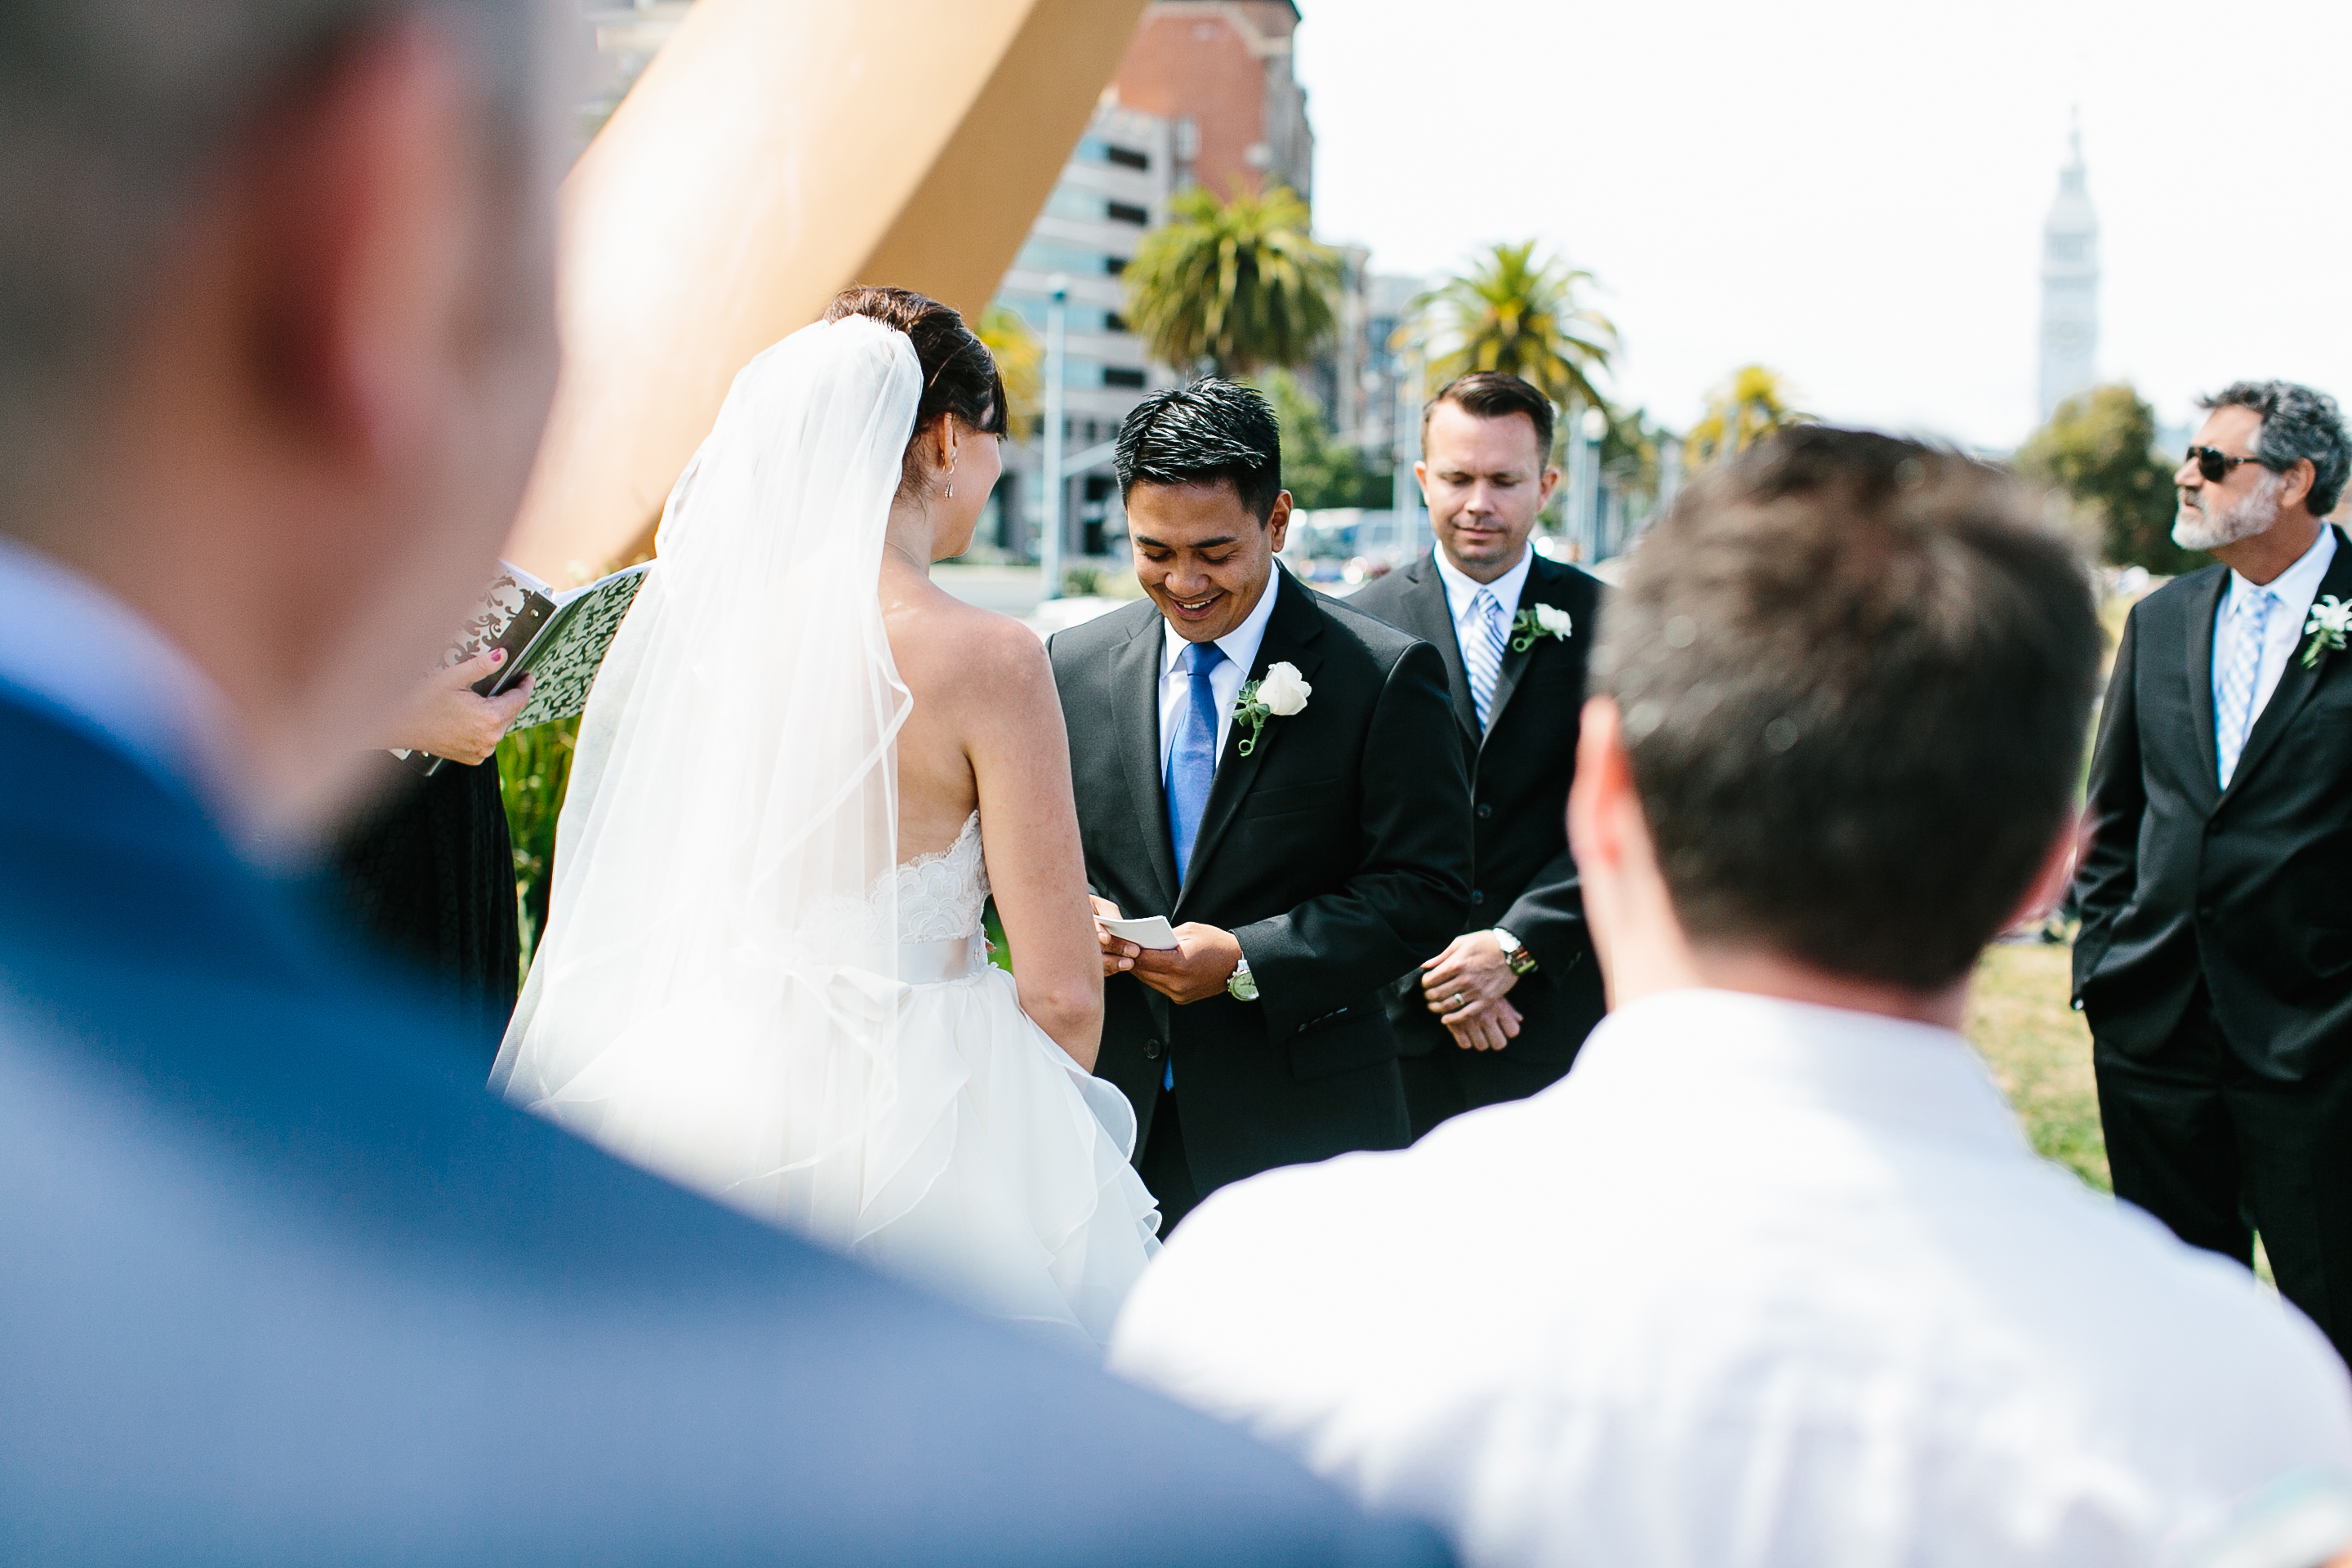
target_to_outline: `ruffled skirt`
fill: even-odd
[[[1158,1208],[1129,1162],[1137,1131],[1132,1109],[1116,1087],[1085,1072],[1022,1012],[1013,976],[982,963],[958,963],[956,978],[910,984],[856,967],[762,976],[767,1027],[748,1030],[740,1006],[644,1019],[575,1072],[541,1076],[526,1064],[500,1087],[509,1097],[624,1158],[983,1313],[1098,1354],[1131,1285],[1158,1248]]]

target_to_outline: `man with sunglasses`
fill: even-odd
[[[2237,383],[2204,404],[2210,413],[2178,472],[2176,542],[2211,552],[2219,563],[2179,577],[2133,607],[2115,661],[2089,784],[2087,840],[2075,884],[2084,918],[2074,954],[2074,1005],[2088,1016],[2114,1190],[2191,1243],[2249,1264],[2259,1234],[2281,1289],[2352,1357],[2352,652],[2330,627],[2335,605],[2352,601],[2352,549],[2326,518],[2343,493],[2352,454],[2336,401],[2302,385]]]

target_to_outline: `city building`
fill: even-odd
[[[1064,451],[1066,458],[1083,458],[1114,438],[1121,420],[1150,387],[1171,384],[1174,373],[1150,364],[1125,319],[1122,274],[1146,230],[1164,219],[1177,169],[1175,128],[1167,119],[1125,107],[1108,90],[999,289],[997,302],[1018,313],[1042,344],[1047,340],[1051,291],[1058,281],[1066,290]],[[1034,555],[1042,517],[1042,445],[1034,439],[1005,447],[1005,470],[979,538],[1010,558]],[[1098,460],[1080,472],[1066,462],[1065,554],[1104,554],[1117,513],[1116,488],[1108,463]]]
[[[1291,0],[1153,0],[1087,129],[999,290],[998,302],[1019,314],[1043,343],[1047,334],[1049,293],[1056,278],[1066,279],[1068,310],[1066,359],[1064,558],[1106,555],[1125,530],[1106,449],[1126,415],[1148,391],[1181,379],[1172,368],[1150,363],[1125,320],[1122,273],[1146,230],[1166,220],[1169,197],[1197,184],[1222,194],[1276,180],[1311,198],[1313,141],[1302,89],[1292,74],[1291,42],[1300,15]],[[1028,560],[1038,555],[1044,516],[1042,442],[1030,440],[1005,448],[1005,470],[974,553]],[[1309,378],[1337,428],[1352,428],[1366,372],[1363,354],[1344,364],[1343,351]]]
[[[587,98],[583,106],[579,129],[583,145],[613,112],[635,81],[667,41],[691,6],[690,0],[583,0],[582,11],[593,32],[595,47]]]
[[[1311,202],[1313,143],[1303,90],[1293,75],[1291,48],[1300,13],[1291,0],[1157,0],[1149,6],[1112,84],[1119,103],[1162,118],[1179,128],[1179,187],[1196,183],[1223,196],[1238,187],[1258,188],[1270,175]]]
[[[2070,160],[2060,173],[2059,187],[2043,226],[2038,407],[2041,420],[2046,422],[2060,403],[2095,385],[2098,337],[2098,222],[2087,193],[2079,122],[2071,132]]]

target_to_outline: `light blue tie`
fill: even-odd
[[[1189,644],[1181,657],[1181,667],[1192,684],[1187,700],[1180,711],[1167,764],[1165,796],[1180,886],[1189,873],[1189,865],[1217,763],[1218,712],[1210,673],[1225,661],[1225,655],[1214,642]]]
[[[1490,589],[1482,587],[1472,603],[1466,637],[1462,639],[1462,651],[1475,710],[1483,734],[1489,725],[1491,708],[1507,635],[1501,605]]]
[[[2225,790],[2229,786],[2247,740],[2254,715],[2254,700],[2269,619],[2278,602],[2270,589],[2254,586],[2242,601],[2233,588],[2231,617],[2235,637],[2225,668],[2217,661],[2215,689],[2217,763],[2219,782]]]

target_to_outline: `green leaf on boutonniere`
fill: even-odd
[[[1568,610],[1549,605],[1539,605],[1519,612],[1513,624],[1514,639],[1511,644],[1513,651],[1525,652],[1539,638],[1547,637],[1564,641],[1571,636],[1573,628],[1572,617]]]
[[[2302,653],[2302,663],[2307,668],[2316,668],[2325,652],[2344,650],[2347,647],[2347,633],[2352,633],[2352,604],[2328,595],[2313,605],[2305,630],[2310,639]]]
[[[1236,754],[1245,757],[1252,753],[1268,717],[1293,715],[1304,710],[1313,690],[1295,665],[1284,660],[1271,665],[1263,679],[1247,682],[1239,691],[1232,713],[1236,723],[1249,725],[1251,733],[1239,743]]]

